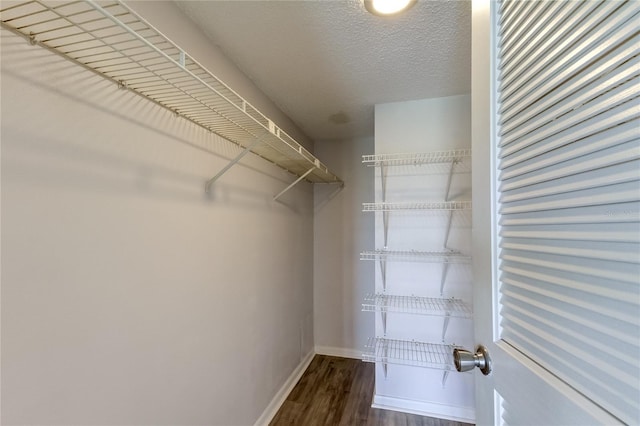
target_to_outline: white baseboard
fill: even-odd
[[[322,346],[315,346],[315,350],[316,354],[348,358],[358,359],[362,359],[362,352],[354,349],[350,349],[334,347]]]
[[[403,412],[425,416],[475,424],[475,410],[471,408],[419,401],[403,399],[391,397],[375,395],[373,401],[372,407],[376,408]]]
[[[254,426],[264,426],[269,424],[280,408],[283,404],[287,397],[300,379],[310,364],[315,354],[312,350],[301,362],[291,374],[273,398],[256,422]]]

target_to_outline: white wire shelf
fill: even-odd
[[[449,202],[400,202],[363,203],[363,212],[388,211],[408,211],[412,210],[433,211],[450,211],[469,210],[473,207],[471,201],[453,201]]]
[[[402,313],[438,316],[446,316],[462,318],[472,318],[472,311],[470,306],[460,299],[450,298],[434,298],[411,296],[391,295],[379,293],[377,294],[369,294],[365,296],[365,300],[362,306],[362,311],[375,312]]]
[[[450,163],[452,162],[457,163],[468,162],[471,156],[471,149],[458,149],[460,150],[440,151],[425,153],[400,153],[386,154],[364,155],[362,162],[370,167],[389,166],[416,165]]]
[[[472,258],[455,251],[401,251],[379,250],[361,252],[360,260],[393,261],[404,262],[444,263],[450,264],[453,263],[469,263]]]
[[[396,340],[377,337],[375,338],[369,338],[366,347],[366,351],[363,355],[363,361],[370,362],[411,366],[429,368],[448,371],[454,369],[453,352],[455,345],[428,343],[413,341]]]
[[[307,150],[239,95],[147,22],[119,1],[48,1],[9,2],[0,11],[2,27],[25,37],[34,45],[40,45],[116,83],[118,87],[133,91],[208,130],[239,145],[301,178],[313,183],[343,183]]]

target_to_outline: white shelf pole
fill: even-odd
[[[297,179],[278,194],[277,195],[273,197],[273,201],[277,201],[280,196],[281,196],[306,177],[307,176],[317,168],[314,166],[302,175]]]

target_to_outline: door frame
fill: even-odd
[[[495,139],[493,134],[495,113],[494,84],[495,78],[492,66],[495,54],[494,35],[494,12],[495,2],[491,0],[472,0],[471,98],[472,170],[472,262],[474,317],[474,329],[475,345],[492,343],[496,332],[488,332],[486,321],[493,321],[493,308],[497,305],[494,291],[486,291],[487,287],[494,289],[492,283],[495,277],[494,235],[496,215],[495,207],[495,168],[493,143]],[[493,375],[483,376],[475,371],[475,387],[476,425],[496,424],[495,412],[499,412],[499,407],[495,407],[496,399],[490,389],[495,389]],[[495,324],[491,324],[491,331],[495,331]]]

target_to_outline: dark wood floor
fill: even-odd
[[[270,424],[274,426],[290,425],[299,426],[339,425],[416,426],[462,426],[467,424],[462,423],[385,410],[370,408],[374,390],[374,365],[354,359],[316,355],[308,368],[288,397]]]

